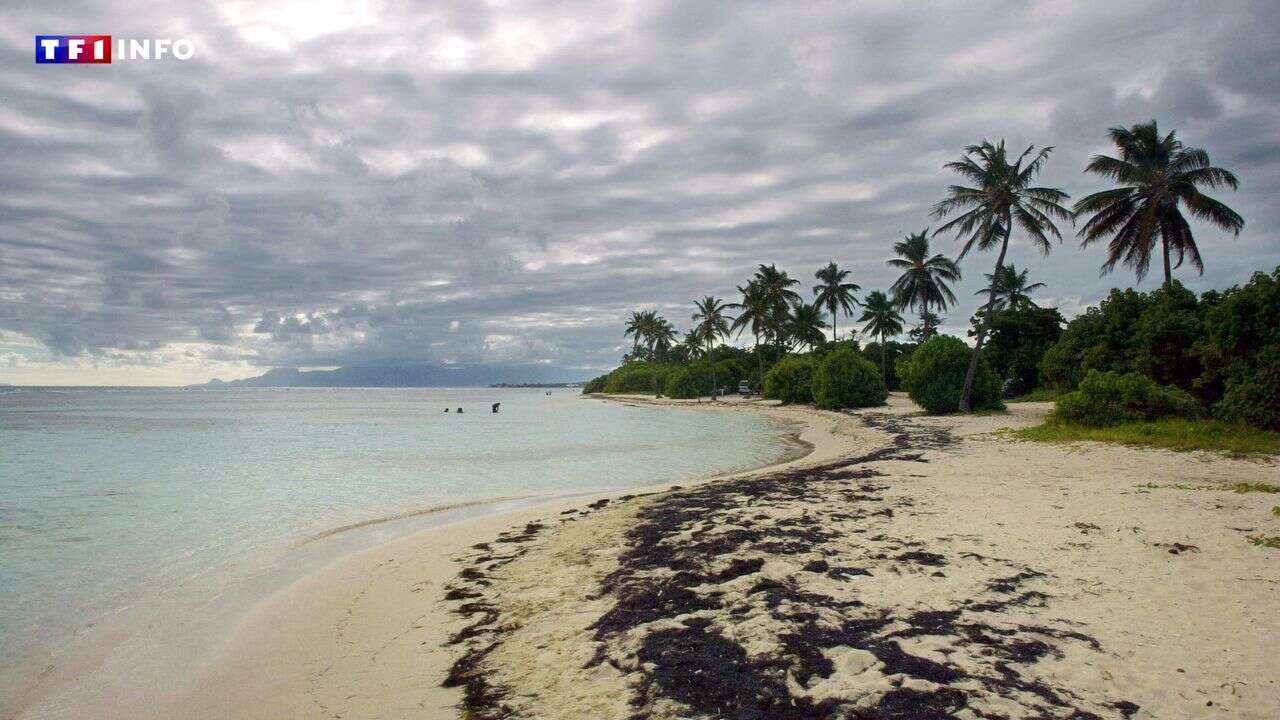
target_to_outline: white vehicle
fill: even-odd
[[[749,383],[746,379],[739,382],[738,390],[739,394],[745,397],[751,395],[751,388]]]

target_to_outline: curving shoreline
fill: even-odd
[[[123,677],[121,671],[99,672],[108,661],[126,669],[132,662],[104,644],[102,652],[58,669],[48,687],[35,689],[15,718],[61,717],[88,712],[98,717],[145,718],[188,717],[278,717],[315,709],[317,679],[309,669],[335,659],[332,653],[337,621],[347,616],[351,598],[378,595],[377,603],[390,603],[397,612],[406,606],[402,604],[434,601],[423,582],[444,582],[455,569],[451,557],[468,543],[499,533],[506,525],[573,503],[646,490],[640,488],[526,500],[532,504],[511,508],[512,502],[467,503],[462,512],[489,512],[412,533],[369,548],[341,554],[259,600],[245,614],[242,609],[231,633],[223,631],[214,645],[202,649],[198,665],[175,676],[150,668],[140,677]],[[791,449],[766,467],[797,462],[824,442],[809,430],[801,428]],[[400,616],[376,618],[366,631],[371,640],[402,632],[408,619],[422,625],[418,612],[411,619]],[[379,555],[387,551],[412,556],[416,572],[405,567],[393,572]],[[443,609],[430,614],[442,632],[453,620]],[[372,648],[365,657],[370,662],[386,663],[386,649]],[[442,717],[452,717],[453,693],[443,693]],[[164,688],[163,693],[139,693],[140,681],[147,686]],[[349,677],[363,676],[368,670],[343,666]],[[793,424],[795,420],[785,413],[774,413],[777,418]],[[418,667],[419,658],[404,657],[406,665]],[[308,538],[297,545],[305,550],[314,538]],[[92,683],[82,682],[84,676],[97,673]],[[355,529],[362,532],[370,523],[359,523]],[[423,690],[415,683],[408,694]],[[736,472],[756,472],[759,467]],[[335,532],[322,533],[328,540]],[[405,513],[416,518],[422,512]],[[443,658],[436,665],[448,666]]]
[[[1071,708],[1105,718],[1161,716],[1264,718],[1280,697],[1265,638],[1280,634],[1280,569],[1274,555],[1248,545],[1239,530],[1267,515],[1270,497],[1215,491],[1145,490],[1139,485],[1155,478],[1214,488],[1248,476],[1276,482],[1280,468],[1245,461],[1111,446],[1052,446],[1010,441],[993,430],[1035,423],[1044,408],[1019,405],[1008,415],[919,419],[901,397],[885,408],[858,415],[725,402],[716,410],[762,412],[798,425],[809,452],[774,465],[673,487],[669,484],[576,497],[426,530],[342,558],[273,595],[253,610],[170,699],[102,706],[96,717],[183,718],[380,717],[455,718],[464,699],[477,718],[494,709],[538,718],[675,718],[753,702],[734,689],[749,686],[770,703],[807,708],[807,718],[850,704],[882,718],[907,701],[952,713],[974,708],[1016,717]],[[706,683],[684,682],[692,671]]]

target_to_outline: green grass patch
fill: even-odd
[[[1034,402],[1052,402],[1057,400],[1060,395],[1059,391],[1049,388],[1037,388],[1025,394],[1005,401],[1009,403]]]
[[[1015,438],[1043,442],[1097,441],[1164,448],[1179,451],[1207,450],[1239,455],[1265,455],[1280,454],[1280,432],[1267,431],[1243,425],[1207,419],[1166,418],[1150,422],[1129,423],[1103,428],[1085,427],[1052,421],[1039,426],[1009,431],[1008,435]]]
[[[1254,536],[1247,536],[1249,541],[1256,546],[1278,549],[1280,549],[1280,536],[1269,536],[1258,535]]]
[[[1272,514],[1278,516],[1280,516],[1280,506],[1274,506],[1272,509]]]
[[[1240,493],[1258,492],[1267,493],[1280,493],[1280,485],[1258,482],[1240,482],[1235,484],[1231,487],[1235,492]]]

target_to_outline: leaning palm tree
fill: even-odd
[[[957,300],[947,283],[961,280],[961,271],[955,262],[941,254],[930,255],[930,243],[927,227],[923,232],[910,234],[893,246],[898,257],[885,262],[890,266],[902,270],[902,274],[891,286],[894,301],[899,309],[908,308],[918,312],[923,316],[935,308],[942,313]]]
[[[1037,150],[1031,145],[1011,163],[1002,140],[996,145],[984,140],[981,144],[967,147],[962,158],[943,166],[976,183],[976,187],[953,185],[948,188],[947,197],[932,207],[933,217],[943,218],[956,211],[964,212],[937,229],[937,233],[953,231],[966,242],[957,260],[961,260],[975,245],[981,252],[999,246],[995,269],[1003,266],[1013,227],[1017,225],[1045,255],[1051,248],[1050,236],[1062,240],[1053,219],[1074,221],[1072,212],[1060,204],[1070,196],[1060,189],[1030,186],[1043,167],[1052,151],[1051,146]],[[973,381],[994,310],[996,290],[994,282],[989,289],[987,302],[967,372],[960,402],[961,412],[970,412]]]
[[[717,398],[717,384],[715,359],[711,355],[715,345],[718,341],[729,334],[729,323],[734,319],[725,312],[728,306],[722,300],[709,295],[699,301],[695,301],[697,312],[690,318],[698,324],[691,333],[704,343],[706,347],[706,355],[711,359],[711,370],[713,384],[711,398],[713,402]]]
[[[1074,205],[1075,213],[1092,213],[1092,217],[1081,229],[1082,247],[1109,236],[1108,258],[1102,266],[1102,274],[1110,273],[1119,262],[1133,268],[1140,282],[1146,275],[1157,238],[1161,241],[1165,285],[1172,284],[1171,256],[1176,257],[1176,268],[1188,258],[1195,269],[1203,275],[1203,263],[1190,227],[1179,206],[1185,204],[1191,215],[1238,236],[1244,225],[1242,217],[1223,203],[1200,192],[1199,187],[1237,189],[1238,181],[1232,172],[1211,165],[1208,153],[1201,149],[1184,147],[1173,131],[1162,138],[1155,120],[1129,128],[1113,127],[1108,134],[1119,151],[1119,158],[1102,155],[1093,156],[1085,171],[1113,179],[1122,186],[1085,196]]]
[[[834,261],[815,272],[814,278],[821,282],[812,287],[816,305],[825,307],[832,317],[833,340],[838,340],[837,320],[840,314],[852,315],[854,307],[859,304],[854,293],[860,291],[860,286],[854,283],[844,281],[852,274],[850,270],[840,269]]]
[[[996,288],[996,310],[1011,309],[1024,309],[1037,307],[1029,295],[1032,291],[1046,287],[1044,282],[1028,283],[1028,270],[1017,271],[1013,264],[1001,266],[994,274],[984,274],[989,284]],[[978,290],[974,295],[981,295],[988,290]]]
[[[683,362],[697,360],[704,356],[705,350],[702,339],[695,328],[686,332],[684,336],[675,349],[678,361]]]
[[[790,313],[786,326],[786,332],[790,339],[797,346],[806,346],[812,349],[820,345],[826,341],[825,330],[827,326],[820,305],[799,304]]]
[[[739,334],[745,329],[749,328],[755,338],[755,351],[758,359],[760,380],[763,381],[764,363],[760,342],[761,335],[768,331],[773,308],[765,288],[757,280],[752,280],[745,286],[738,286],[737,290],[742,294],[742,301],[728,305],[739,312],[730,329]]]
[[[887,387],[886,349],[885,345],[887,337],[898,336],[903,331],[903,318],[898,312],[894,303],[882,291],[872,291],[863,302],[864,311],[858,321],[865,323],[862,329],[863,334],[878,337],[880,346],[882,379]]]

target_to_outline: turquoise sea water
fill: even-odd
[[[350,525],[457,502],[503,497],[543,497],[693,479],[767,463],[785,452],[782,428],[752,414],[626,406],[579,398],[574,391],[524,389],[281,389],[206,391],[134,389],[24,389],[0,395],[0,675],[20,664],[39,666],[61,643],[102,616],[157,595],[216,585],[221,573],[282,561],[310,538]],[[445,407],[465,407],[466,414],[443,413]],[[500,414],[489,413],[491,402],[502,402]]]

